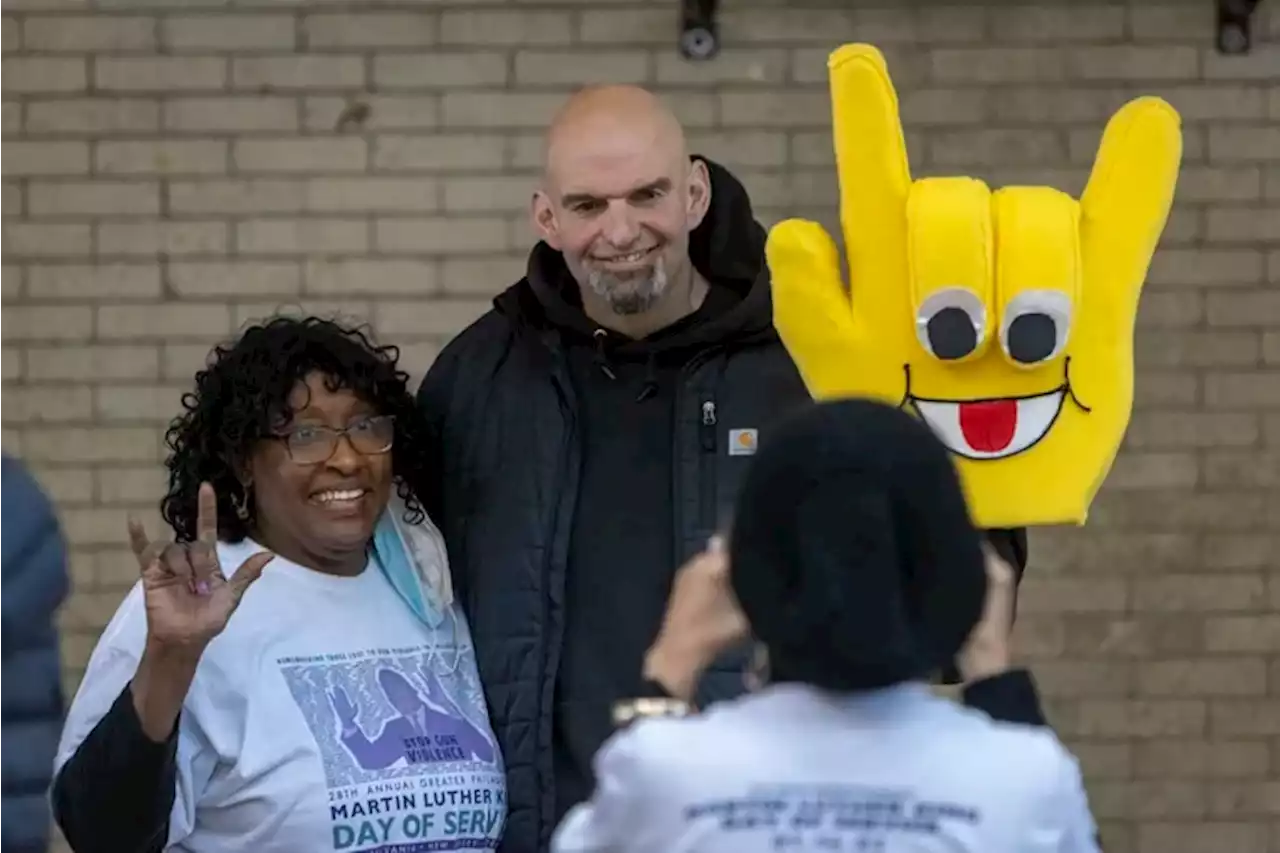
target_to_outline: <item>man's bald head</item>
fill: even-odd
[[[687,163],[688,155],[683,126],[662,99],[641,87],[626,85],[600,85],[586,88],[571,96],[555,115],[547,132],[544,147],[544,180],[552,184],[567,171],[573,173],[575,165],[584,160],[606,159],[642,149],[675,163]]]
[[[533,201],[533,223],[546,242],[561,253],[583,295],[584,307],[598,317],[628,317],[633,330],[642,330],[641,314],[656,322],[693,298],[693,268],[688,256],[689,234],[705,217],[711,196],[707,165],[689,157],[681,123],[654,94],[633,86],[612,85],[589,87],[572,96],[557,113],[546,135],[544,176]]]

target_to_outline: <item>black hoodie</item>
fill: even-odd
[[[561,333],[577,398],[582,451],[580,494],[591,498],[579,501],[572,523],[565,588],[565,633],[557,682],[554,740],[557,798],[556,819],[592,791],[592,756],[612,730],[610,711],[615,700],[639,694],[642,658],[660,625],[676,564],[672,557],[678,537],[672,512],[675,406],[685,363],[705,349],[772,333],[769,295],[762,265],[765,230],[755,221],[744,188],[722,168],[708,162],[712,182],[711,211],[690,237],[690,258],[711,286],[699,310],[642,340],[632,340],[597,325],[584,314],[579,289],[559,253],[540,243],[531,254],[527,279],[545,321]]]
[[[728,516],[753,457],[754,441],[765,441],[777,419],[810,398],[774,328],[762,226],[755,221],[745,189],[725,170],[708,161],[712,190],[710,213],[690,236],[690,258],[712,287],[703,307],[692,316],[640,342],[598,332],[582,311],[577,288],[558,253],[541,244],[532,251],[526,277],[499,295],[491,311],[445,346],[422,383],[418,398],[435,438],[441,467],[440,492],[425,499],[448,544],[455,589],[468,618],[486,701],[507,769],[508,818],[501,853],[542,853],[563,810],[589,793],[591,756],[608,735],[612,701],[640,690],[641,659],[659,624],[675,568],[698,551]],[[708,669],[696,697],[700,706],[742,694],[746,654],[730,654]]]
[[[660,626],[677,563],[671,556],[680,537],[668,508],[674,499],[671,460],[676,452],[673,422],[684,364],[708,348],[748,344],[775,337],[768,276],[764,261],[765,230],[756,220],[744,186],[724,168],[701,157],[709,170],[712,190],[710,211],[690,237],[689,258],[711,287],[698,311],[643,339],[636,341],[599,326],[584,314],[579,288],[559,252],[540,242],[531,253],[526,279],[498,300],[499,310],[542,328],[554,328],[563,340],[578,403],[582,464],[577,509],[572,520],[564,598],[565,631],[556,685],[553,744],[556,785],[556,820],[593,790],[592,756],[612,731],[610,712],[614,701],[643,692],[640,674],[643,656]]]

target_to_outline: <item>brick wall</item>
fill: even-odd
[[[572,85],[599,80],[643,81],[670,96],[699,150],[723,159],[745,179],[763,216],[835,217],[824,56],[838,41],[873,40],[889,53],[917,171],[1056,184],[1078,193],[1108,113],[1130,94],[1167,95],[1186,118],[1186,157],[1178,202],[1142,303],[1137,410],[1124,452],[1086,529],[1039,534],[1022,605],[1023,650],[1034,660],[1057,725],[1082,756],[1110,852],[1280,851],[1280,9],[1262,10],[1254,55],[1227,59],[1213,54],[1211,3],[997,7],[859,2],[806,5],[724,0],[724,54],[707,65],[686,65],[675,55],[675,7],[639,0],[443,0],[370,5],[263,0],[4,0],[3,446],[27,458],[58,502],[72,547],[76,593],[64,616],[69,687],[134,573],[123,530],[126,511],[140,512],[157,532],[162,426],[211,342],[282,304],[370,319],[420,374],[440,345],[520,273],[531,238],[523,213],[537,165],[539,128]]]

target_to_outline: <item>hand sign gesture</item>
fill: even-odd
[[[148,643],[198,654],[223,630],[247,589],[260,575],[274,554],[261,552],[249,557],[228,581],[219,564],[217,553],[217,503],[213,487],[206,482],[199,487],[197,524],[198,539],[190,543],[151,543],[140,523],[132,518],[129,523],[130,541],[141,571],[148,630]]]
[[[982,181],[963,177],[912,180],[894,90],[880,52],[868,45],[845,45],[831,54],[829,66],[842,227],[852,283],[852,297],[844,289],[836,245],[819,225],[794,219],[777,225],[769,235],[766,252],[773,282],[776,327],[814,397],[865,396],[913,409],[955,454],[976,521],[986,528],[1083,521],[1094,494],[1107,474],[1128,422],[1133,396],[1132,338],[1140,291],[1170,208],[1181,157],[1180,119],[1160,98],[1140,97],[1121,108],[1105,130],[1090,180],[1080,202],[1049,187],[1011,187],[992,192]]]

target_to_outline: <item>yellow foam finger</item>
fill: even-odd
[[[812,395],[819,398],[848,395],[854,392],[857,373],[851,307],[842,281],[837,247],[825,230],[817,223],[801,220],[788,220],[777,224],[770,230],[766,244],[766,259],[771,275],[775,327]]]
[[[928,355],[938,360],[956,363],[980,357],[992,336],[995,317],[993,302],[994,243],[991,219],[991,194],[985,183],[974,178],[928,178],[916,182],[911,189],[907,210],[911,312],[902,321],[915,323],[917,339]]]
[[[998,242],[996,277],[996,299],[999,315],[998,336],[1006,358],[1011,365],[1023,369],[1045,368],[1061,373],[1060,360],[1074,337],[1091,331],[1078,329],[1077,311],[1081,304],[1082,268],[1079,243],[1079,205],[1071,196],[1050,187],[1011,187],[996,191],[993,201],[994,224]]]
[[[831,54],[828,63],[833,115],[833,139],[840,191],[840,214],[852,279],[858,288],[900,286],[906,270],[906,207],[911,178],[897,96],[881,53],[871,45],[853,44],[840,47]],[[862,311],[855,298],[855,311]]]
[[[1088,295],[1086,302],[1095,323],[1106,326],[1109,334],[1131,334],[1139,293],[1171,208],[1182,157],[1182,138],[1179,114],[1165,101],[1155,97],[1140,97],[1123,106],[1107,124],[1081,204],[1081,245]]]

